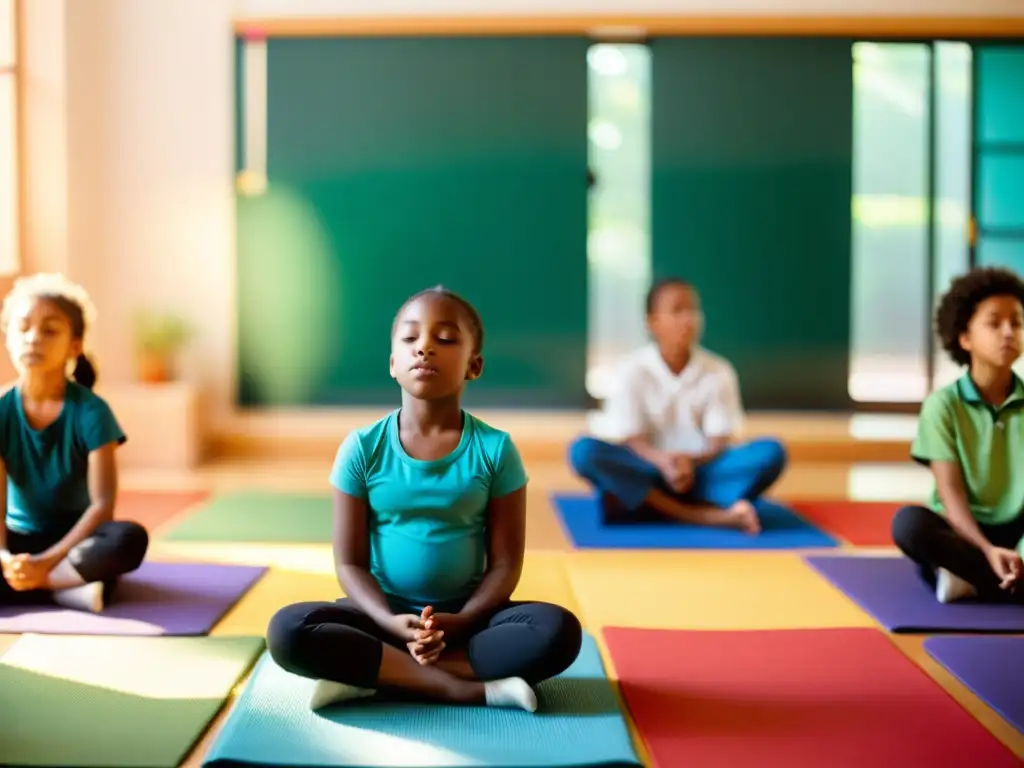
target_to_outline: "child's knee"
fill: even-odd
[[[545,604],[535,605],[535,616],[539,624],[544,628],[547,643],[545,671],[548,676],[554,676],[563,672],[575,662],[582,648],[583,630],[580,620],[569,610],[553,604]]]
[[[120,564],[125,568],[125,572],[133,571],[140,567],[148,551],[149,535],[146,529],[141,524],[125,521],[118,533],[118,545],[116,549]]]
[[[568,452],[570,465],[577,474],[583,477],[591,477],[600,464],[601,456],[606,444],[592,437],[580,437],[571,444]]]
[[[268,624],[266,635],[266,645],[268,653],[278,666],[290,672],[302,665],[300,646],[300,638],[305,629],[308,606],[300,603],[285,606],[275,613]]]
[[[891,524],[891,533],[894,544],[904,553],[918,551],[922,536],[927,530],[929,524],[933,523],[932,517],[935,513],[928,509],[915,505],[901,507],[893,517]]]
[[[781,474],[788,462],[788,455],[785,447],[781,441],[773,438],[765,438],[757,442],[760,458],[763,465],[766,469]]]

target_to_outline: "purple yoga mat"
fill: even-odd
[[[960,636],[928,638],[923,645],[928,653],[984,702],[1024,734],[1024,666],[1020,661],[1024,656],[1024,637],[982,637]]]
[[[0,606],[0,633],[16,633],[147,636],[152,635],[193,636],[206,634],[268,569],[261,567],[209,564],[145,562],[138,570],[121,578],[112,599],[101,614],[68,610],[50,605]]]
[[[915,564],[902,557],[810,556],[805,561],[872,616],[889,631],[896,633],[929,633],[952,632],[1002,633],[1024,632],[1024,606],[988,604],[967,601],[944,604],[939,603],[933,590],[922,579]]]

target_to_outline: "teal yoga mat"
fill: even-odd
[[[385,766],[452,768],[459,766],[489,766],[511,768],[603,766],[619,768],[639,766],[617,698],[608,683],[594,639],[586,635],[579,659],[566,673],[537,687],[540,707],[535,715],[515,710],[421,704],[402,704],[368,701],[346,703],[314,713],[307,708],[313,682],[287,674],[265,655],[226,721],[225,726],[205,758],[203,766],[287,766],[365,768]]]

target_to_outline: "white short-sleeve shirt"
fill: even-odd
[[[651,343],[637,350],[622,361],[614,377],[614,384],[601,413],[592,426],[597,437],[612,441],[620,441],[635,437],[644,437],[660,450],[698,454],[708,450],[708,440],[712,438],[738,436],[742,429],[744,416],[738,380],[735,370],[726,359],[700,348],[695,348],[686,367],[677,376],[668,368],[655,344]]]

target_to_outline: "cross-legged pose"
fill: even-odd
[[[0,484],[6,516],[0,526],[0,604],[52,601],[69,608],[100,612],[118,577],[139,568],[147,551],[148,532],[137,523],[113,520],[117,488],[116,448],[127,440],[107,403],[91,391],[97,374],[82,349],[91,305],[83,290],[57,275],[39,275],[19,280],[4,302],[1,323],[18,381],[0,396]]]
[[[785,451],[777,439],[762,439],[735,444],[744,417],[736,372],[726,360],[698,346],[703,320],[698,293],[691,285],[675,277],[654,284],[647,296],[647,323],[654,342],[636,351],[621,364],[603,415],[603,435],[581,437],[570,446],[569,460],[575,472],[599,492],[606,523],[627,523],[666,518],[692,524],[736,528],[754,535],[761,527],[753,502],[779,478],[786,464]]]
[[[913,459],[931,468],[935,484],[930,506],[908,506],[898,511],[891,526],[894,543],[918,565],[923,578],[936,589],[937,600],[944,603],[966,598],[1003,602],[1024,600],[1024,567],[1020,554],[1024,522],[1024,385],[1011,368],[1024,347],[1024,283],[1016,274],[1002,269],[976,268],[954,281],[937,309],[936,326],[946,352],[967,370],[959,380],[931,394],[923,403],[912,449]]]
[[[482,375],[483,326],[475,309],[459,296],[439,287],[416,294],[403,305],[394,321],[390,368],[402,391],[401,407],[376,423],[351,433],[340,446],[332,472],[335,523],[334,546],[337,575],[347,597],[334,602],[303,602],[282,608],[269,623],[267,642],[271,657],[286,671],[317,680],[311,707],[381,692],[439,701],[536,710],[537,702],[532,686],[569,668],[579,653],[583,636],[580,623],[568,609],[548,603],[510,601],[524,567],[526,476],[519,453],[510,437],[461,409],[461,397],[466,384]]]

